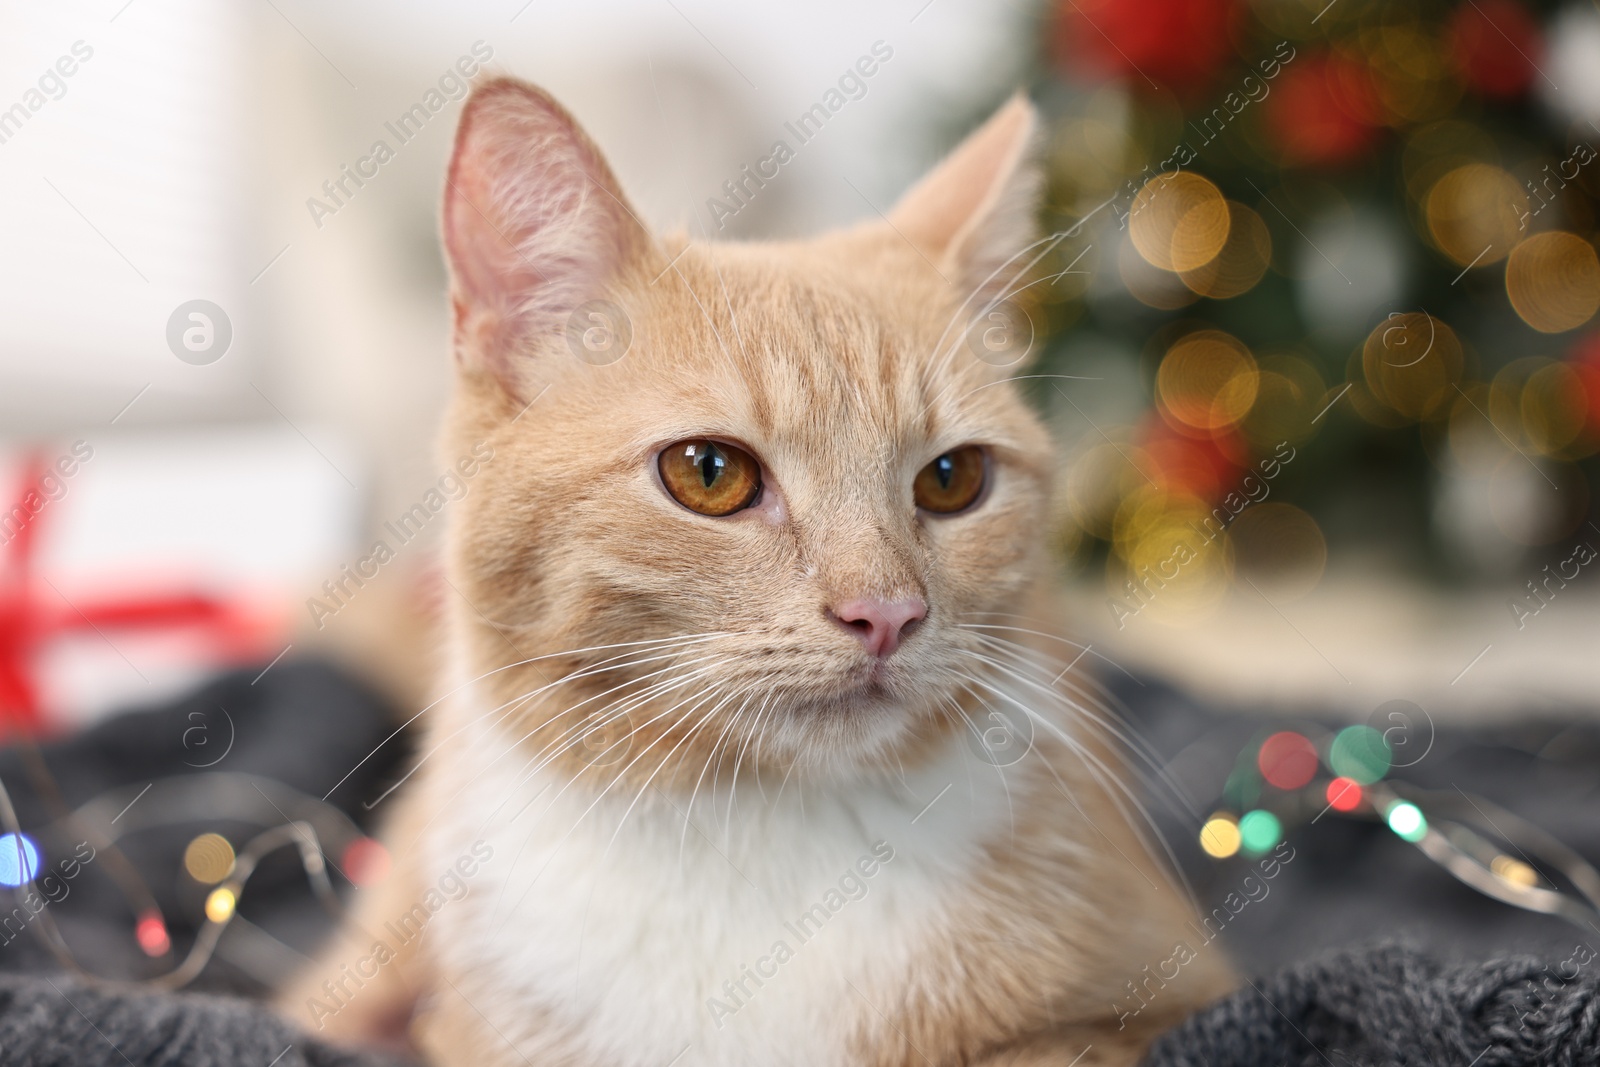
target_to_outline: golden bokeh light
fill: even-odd
[[[1297,444],[1310,438],[1318,428],[1312,421],[1331,399],[1320,374],[1312,364],[1303,358],[1282,355],[1264,357],[1259,362],[1260,371],[1256,402],[1238,427],[1246,441],[1260,450],[1270,450],[1282,442]]]
[[[1443,42],[1435,35],[1422,32],[1414,26],[1392,23],[1382,23],[1366,28],[1362,37],[1379,103],[1389,124],[1398,125],[1424,122],[1447,113],[1460,97],[1459,81],[1451,76],[1450,59]]]
[[[1185,285],[1197,294],[1214,299],[1227,299],[1246,293],[1262,279],[1271,261],[1272,246],[1268,228],[1259,215],[1249,207],[1228,200],[1229,225],[1226,240],[1216,254],[1200,266],[1180,271],[1180,276]]]
[[[1505,283],[1508,296],[1516,312],[1533,329],[1547,333],[1563,332],[1584,325],[1600,307],[1600,260],[1591,244],[1575,234],[1553,231],[1531,236],[1516,246],[1507,262]]]
[[[1439,318],[1421,311],[1391,314],[1371,331],[1362,349],[1362,373],[1371,397],[1403,420],[1418,421],[1444,411],[1455,394],[1465,359],[1455,332]]]
[[[1488,389],[1486,411],[1495,430],[1506,438],[1508,445],[1519,447],[1528,440],[1523,423],[1522,393],[1526,384],[1535,374],[1551,365],[1551,361],[1543,357],[1526,357],[1512,361],[1497,372]]]
[[[1597,447],[1589,416],[1591,402],[1580,375],[1567,364],[1536,356],[1513,361],[1497,373],[1488,390],[1484,407],[1495,429],[1520,447],[1524,444],[1535,452],[1557,459],[1577,459],[1593,454]]]
[[[1286,503],[1268,501],[1245,508],[1228,529],[1227,536],[1231,544],[1237,572],[1263,590],[1272,593],[1274,601],[1299,599],[1313,591],[1323,576],[1327,559],[1327,541],[1316,521],[1302,509]]]
[[[1472,163],[1453,169],[1436,182],[1428,194],[1425,208],[1429,232],[1439,249],[1459,265],[1480,267],[1497,262],[1508,254],[1521,234],[1522,220],[1529,207],[1524,186],[1502,168],[1483,163]]]
[[[1136,488],[1120,501],[1113,520],[1112,544],[1115,551],[1127,560],[1140,542],[1165,525],[1195,521],[1207,511],[1204,501],[1187,493],[1174,493],[1147,483]]]
[[[1600,427],[1593,415],[1600,398],[1591,396],[1580,375],[1565,363],[1553,363],[1533,374],[1524,386],[1520,406],[1525,432],[1534,448],[1552,457],[1571,460],[1588,457],[1600,450]]]
[[[1145,305],[1160,310],[1176,310],[1199,301],[1199,295],[1183,283],[1177,274],[1152,266],[1136,248],[1131,237],[1125,236],[1118,245],[1117,254],[1118,271],[1129,294]]]
[[[1394,429],[1409,425],[1412,421],[1400,415],[1376,397],[1363,381],[1357,381],[1352,383],[1341,399],[1341,403],[1348,403],[1356,415],[1371,425],[1387,429]],[[1360,354],[1358,350],[1354,361],[1359,365]]]
[[[1157,371],[1156,392],[1163,411],[1172,419],[1193,430],[1213,432],[1235,424],[1250,411],[1257,397],[1260,376],[1254,358],[1243,344],[1226,332],[1215,330],[1200,330],[1183,337],[1170,347]]]
[[[235,852],[228,840],[217,833],[207,833],[194,838],[186,847],[183,859],[184,867],[190,876],[203,885],[212,885],[222,881],[232,872],[235,862]]]
[[[1208,617],[1224,599],[1232,573],[1231,550],[1224,538],[1212,540],[1203,521],[1212,514],[1205,502],[1189,494],[1172,494],[1148,489],[1137,493],[1120,509],[1116,523],[1115,556],[1107,561],[1108,590],[1122,620],[1128,612],[1169,625],[1183,625]]]
[[[1440,178],[1458,167],[1495,158],[1496,146],[1492,137],[1477,125],[1457,119],[1447,119],[1422,126],[1406,138],[1401,160],[1408,197],[1420,204],[1424,204],[1428,192]]]
[[[1109,541],[1113,535],[1116,515],[1122,502],[1139,489],[1150,485],[1152,465],[1143,451],[1127,443],[1108,441],[1088,449],[1073,462],[1066,479],[1065,496],[1070,515],[1076,524],[1096,538]]]
[[[1215,258],[1227,242],[1230,230],[1230,210],[1227,202],[1213,183],[1195,173],[1181,171],[1151,178],[1135,197],[1129,213],[1129,230],[1134,247],[1149,264],[1164,271],[1180,272],[1196,270]]]

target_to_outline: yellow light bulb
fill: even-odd
[[[205,905],[205,912],[208,920],[215,923],[225,923],[233,916],[237,900],[234,890],[228,886],[220,886],[208,895]]]
[[[1526,863],[1507,855],[1502,854],[1495,856],[1490,865],[1491,871],[1503,881],[1522,888],[1530,888],[1536,885],[1539,879],[1535,870]]]
[[[1202,849],[1209,855],[1218,859],[1224,859],[1235,855],[1241,846],[1242,838],[1237,823],[1230,817],[1221,814],[1212,816],[1202,827],[1199,838]]]

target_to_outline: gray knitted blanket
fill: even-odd
[[[89,987],[66,978],[0,977],[0,1063],[8,1067],[400,1067],[406,1062],[377,1054],[348,1051],[308,1039],[258,1003],[230,997],[187,994],[160,994]]]
[[[1522,958],[1448,968],[1422,955],[1395,947],[1381,947],[1365,951],[1338,953],[1253,982],[1238,993],[1198,1013],[1160,1039],[1145,1061],[1145,1067],[1445,1067],[1586,1067],[1600,1064],[1600,984],[1592,954],[1551,961]]]
[[[1326,821],[1293,839],[1298,857],[1225,932],[1226,949],[1254,979],[1238,993],[1193,1015],[1152,1048],[1145,1067],[1480,1067],[1600,1065],[1600,954],[1600,935],[1494,903],[1455,882],[1379,825]],[[134,945],[124,899],[95,868],[51,912],[86,964],[126,983],[90,985],[65,977],[34,937],[15,937],[0,945],[0,1067],[142,1067],[168,1064],[189,1067],[400,1067],[405,1061],[382,1053],[342,1050],[295,1032],[258,1001],[278,979],[247,956],[212,960],[189,994],[157,994],[135,984],[155,966]],[[184,741],[195,718],[219,706],[229,709],[239,732],[223,769],[265,776],[315,795],[327,794],[359,822],[369,817],[361,800],[381,793],[401,771],[405,750],[381,744],[395,719],[375,694],[326,666],[288,661],[261,679],[257,670],[225,677],[179,701],[119,717],[44,748],[41,757],[66,804],[166,776],[194,773]],[[1441,731],[1431,757],[1407,773],[1434,789],[1458,780],[1546,827],[1590,857],[1600,855],[1600,731],[1591,712],[1537,724],[1530,715],[1510,734],[1483,736]],[[1130,680],[1124,694],[1129,718],[1193,795],[1203,798],[1220,773],[1193,756],[1212,748],[1226,761],[1262,723],[1260,716],[1206,708],[1178,691]],[[295,863],[260,872],[244,905],[254,923],[309,950],[327,924]],[[175,893],[173,876],[187,841],[216,822],[198,811],[194,824],[143,835],[129,846],[132,860],[149,873],[180,949],[196,936],[196,902]],[[1190,825],[1163,826],[1203,904],[1231,891],[1248,869],[1197,855]],[[0,770],[29,832],[52,818],[25,758],[4,748]],[[1396,937],[1410,938],[1416,949],[1393,947]],[[1378,948],[1329,951],[1362,942]]]
[[[1341,953],[1264,978],[1194,1016],[1158,1041],[1144,1067],[1586,1067],[1600,1064],[1600,985],[1594,972],[1571,961],[1513,960],[1446,968],[1424,956],[1393,946]],[[36,1067],[239,1067],[400,1067],[405,1061],[377,1054],[342,1051],[298,1034],[259,1004],[232,998],[196,995],[161,995],[90,988],[62,978],[0,978],[0,1064]]]

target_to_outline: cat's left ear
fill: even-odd
[[[963,288],[963,296],[976,292],[979,300],[990,299],[1016,287],[1018,276],[1031,257],[1019,254],[1036,239],[1036,216],[1043,176],[1035,158],[1039,124],[1035,109],[1023,94],[1018,93],[901,198],[889,215],[889,221],[953,282]]]

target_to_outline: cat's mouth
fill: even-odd
[[[907,679],[903,668],[891,661],[873,658],[853,673],[845,688],[845,696],[849,700],[872,704],[883,704],[903,701],[907,695],[904,691]]]

